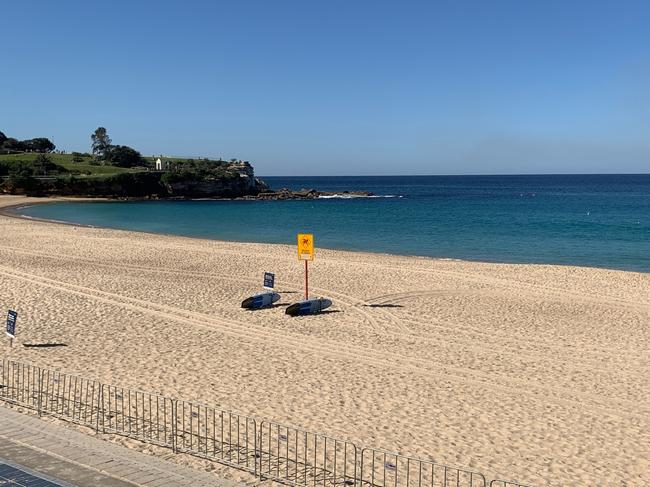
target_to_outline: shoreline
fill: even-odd
[[[34,202],[34,204],[13,204],[4,207],[0,198],[0,215],[20,220],[94,229],[103,229],[121,232],[130,232],[153,236],[160,236],[174,238],[183,238],[233,244],[234,243],[257,245],[276,245],[293,248],[292,244],[284,243],[262,242],[216,239],[196,236],[167,233],[147,232],[147,231],[77,223],[29,216],[17,213],[17,209],[29,206],[34,206],[58,203],[75,202],[102,203],[123,202],[119,200],[86,198],[81,200],[54,197],[52,201],[42,202]],[[322,250],[337,252],[347,252],[371,255],[420,259],[427,259],[435,261],[446,261],[457,262],[516,265],[518,263],[475,261],[462,259],[404,254],[395,254],[384,252],[374,252],[361,250],[341,249],[325,247],[318,247]],[[555,265],[553,264],[530,264],[522,263],[522,265]],[[153,201],[151,200],[134,200],[138,201]],[[189,201],[201,201],[199,200],[185,200]]]
[[[67,202],[94,202],[98,203],[111,201],[104,198],[85,198],[49,197],[44,197],[49,201],[37,201],[26,203],[12,203],[5,206],[3,198],[10,195],[0,195],[0,216],[37,222],[50,223],[69,226],[76,226],[88,228],[99,228],[92,225],[33,217],[18,213],[19,209],[27,207],[44,205]],[[25,197],[23,198],[29,198],[36,199],[41,197]],[[19,197],[12,195],[10,197]]]
[[[88,228],[100,228],[126,232],[132,232],[156,236],[176,237],[230,243],[292,246],[292,243],[284,243],[242,240],[228,240],[199,236],[160,232],[151,232],[143,230],[79,223],[29,216],[18,213],[18,209],[28,206],[36,206],[59,203],[114,203],[172,201],[193,202],[206,200],[166,200],[132,199],[125,200],[106,198],[71,197],[33,197],[0,195],[0,215],[30,221]],[[347,252],[382,256],[401,257],[420,259],[429,259],[435,261],[444,261],[499,265],[549,266],[553,267],[594,269],[610,271],[644,274],[650,274],[650,271],[644,271],[601,266],[585,265],[570,263],[559,263],[529,262],[494,260],[477,260],[438,256],[430,256],[415,254],[407,254],[327,247],[323,246],[320,250],[339,252]],[[27,204],[19,203],[4,205],[2,200],[7,197],[16,198],[27,198],[38,201],[33,201]],[[240,201],[231,199],[217,199],[209,201]],[[49,201],[40,201],[41,198]]]

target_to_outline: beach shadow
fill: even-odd
[[[286,307],[290,306],[290,303],[280,303],[278,304],[274,304],[272,305],[259,308],[246,308],[245,311],[252,312],[266,310],[268,310],[280,307]]]
[[[404,307],[403,305],[395,304],[365,304],[361,306],[375,308],[400,308]]]
[[[313,313],[301,315],[295,315],[291,316],[291,318],[295,318],[308,317],[322,315],[333,313],[339,313],[343,311],[339,310],[324,310],[317,313]]]
[[[27,348],[48,348],[63,347],[67,347],[67,344],[63,343],[56,343],[49,342],[45,343],[23,343],[22,345]]]

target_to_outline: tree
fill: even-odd
[[[47,138],[40,137],[23,141],[24,146],[25,150],[43,153],[47,152],[51,152],[57,147]]]
[[[7,139],[6,135],[2,132],[0,130],[0,148],[2,147],[4,143]]]
[[[142,157],[140,153],[131,147],[125,146],[117,145],[110,147],[104,156],[105,160],[116,166],[125,167],[134,167],[142,164]]]
[[[26,161],[17,161],[9,168],[8,175],[13,178],[21,178],[30,177],[34,175],[34,167],[33,163]]]
[[[95,131],[91,136],[92,144],[92,153],[103,158],[104,158],[111,147],[112,141],[108,135],[106,128],[102,127],[98,127]]]
[[[11,137],[6,139],[3,145],[3,148],[9,150],[17,151],[21,151],[25,150],[25,146],[23,142]]]
[[[39,153],[33,161],[33,165],[35,174],[46,176],[48,171],[56,167],[51,158],[47,155],[43,153]]]

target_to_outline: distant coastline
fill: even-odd
[[[156,158],[140,158],[134,163],[139,165],[125,167],[84,154],[74,153],[12,152],[4,154],[0,153],[0,192],[18,195],[52,197],[104,198],[119,200],[156,200],[247,199],[278,200],[311,199],[337,197],[367,197],[374,196],[371,192],[347,189],[339,193],[335,193],[309,188],[291,189],[283,187],[278,189],[271,188],[265,181],[255,176],[253,166],[247,161],[233,159],[229,161],[204,159]]]

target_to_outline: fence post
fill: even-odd
[[[172,399],[172,430],[171,434],[172,438],[172,450],[174,454],[178,453],[177,448],[177,400]]]
[[[261,454],[260,456],[258,449],[257,434],[257,422],[254,418],[253,420],[254,438],[254,477],[258,477],[258,458],[261,458]]]
[[[98,399],[97,406],[96,429],[96,433],[100,433],[100,426],[99,428],[100,420],[101,416],[102,428],[102,433],[104,433],[104,422],[103,418],[104,412],[103,389],[104,385],[100,382],[98,382]]]
[[[43,383],[43,371],[39,366],[38,373],[38,401],[37,405],[38,411],[38,416],[42,418],[42,405]]]
[[[263,456],[263,449],[264,447],[263,440],[264,420],[261,420],[256,438],[257,446],[257,452],[258,470],[257,474],[262,481],[266,480],[265,479],[264,473]],[[269,466],[270,464],[270,451],[269,453]]]
[[[5,401],[9,401],[9,365],[8,361],[3,359],[2,381],[3,389],[2,387],[3,398]]]
[[[364,456],[365,448],[362,447],[361,452],[359,457],[358,472],[355,472],[355,476],[357,476],[360,487],[363,483],[364,461]]]

